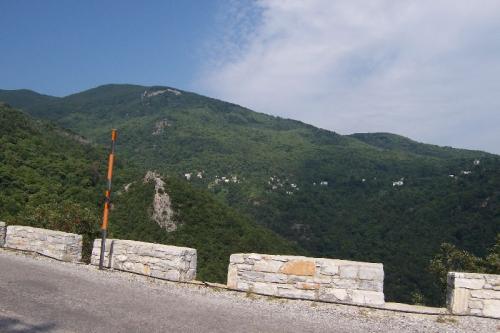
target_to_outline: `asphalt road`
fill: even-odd
[[[91,271],[86,267],[63,264],[58,262],[26,257],[3,252],[0,256],[0,332],[161,332],[303,332],[325,329],[329,331],[323,322],[319,325],[311,320],[305,320],[288,313],[272,313],[260,308],[249,308],[243,304],[227,302],[188,290],[174,291],[171,285],[164,286],[133,279],[129,280],[115,274]],[[189,286],[188,288],[204,289],[205,287]]]
[[[390,314],[379,314],[354,307],[317,304],[313,302],[287,301],[249,296],[244,294],[200,286],[157,281],[127,273],[98,271],[95,267],[63,263],[48,259],[17,254],[0,249],[0,333],[21,332],[320,332],[427,331],[456,331],[454,326],[437,324],[434,316],[413,317]],[[480,326],[479,330],[494,326]],[[470,332],[471,327],[463,326]]]

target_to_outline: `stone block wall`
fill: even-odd
[[[0,220],[0,247],[3,247],[5,243],[6,231],[6,226],[5,222],[1,222]]]
[[[229,266],[227,284],[229,288],[242,291],[253,292],[260,294],[282,297],[365,305],[384,305],[383,282],[384,276],[383,265],[378,263],[367,263],[332,259],[256,254],[231,254]]]
[[[8,226],[5,241],[5,247],[9,248],[34,252],[63,261],[74,262],[80,262],[82,254],[82,236],[76,234],[24,226]]]
[[[113,239],[108,239],[105,248],[105,263],[106,267],[167,280],[184,282],[194,280],[196,277],[197,253],[195,249],[134,241]],[[96,239],[94,242],[91,260],[91,264],[95,265],[99,265],[101,243],[101,239]]]
[[[449,311],[454,314],[476,315],[489,317],[500,318],[500,275],[473,273],[449,272],[447,279],[448,284],[447,297],[447,306]]]

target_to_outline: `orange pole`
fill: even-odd
[[[99,269],[103,269],[104,258],[105,252],[105,246],[107,234],[108,223],[110,203],[111,188],[113,169],[114,164],[115,146],[117,135],[117,131],[113,128],[111,135],[112,140],[111,151],[108,160],[107,186],[105,194],[105,199],[103,217],[101,228],[102,239],[101,244],[101,251],[100,256]]]

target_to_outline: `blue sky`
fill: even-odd
[[[106,83],[117,82],[151,85],[156,84],[167,84],[181,88],[190,88],[193,77],[202,64],[204,41],[215,33],[217,15],[220,4],[216,1],[58,1],[51,0],[37,1],[9,1],[1,0],[0,5],[0,87],[5,89],[26,88],[53,95],[61,96]]]
[[[346,134],[357,132],[393,132],[424,142],[500,153],[500,0],[374,0],[304,0],[92,1],[46,1],[0,0],[0,89],[28,88],[47,94],[61,96],[108,83],[131,83],[147,85],[166,85],[193,91],[239,104],[261,112],[297,119],[313,125]]]

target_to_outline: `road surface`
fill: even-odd
[[[495,332],[500,324],[495,320],[466,317],[448,317],[408,314],[350,306],[281,299],[252,295],[192,284],[181,284],[156,280],[123,272],[109,271],[99,271],[92,266],[63,263],[43,257],[23,254],[0,249],[0,333],[19,332],[392,332],[475,332]]]

